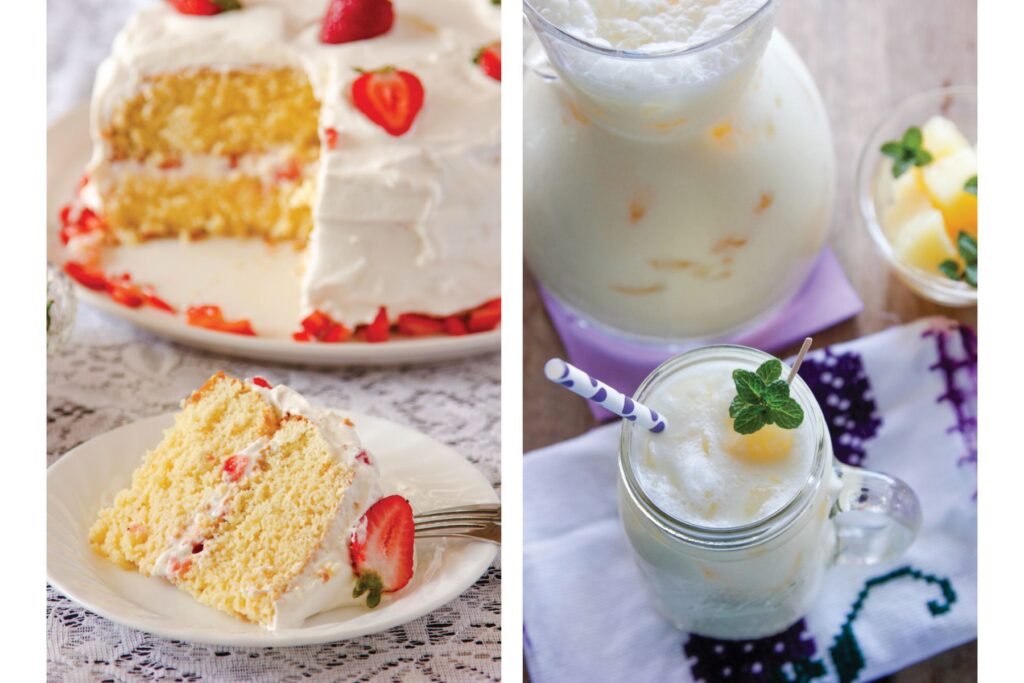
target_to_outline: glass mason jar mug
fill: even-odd
[[[897,557],[910,545],[921,525],[919,499],[905,483],[883,474],[845,465],[834,459],[827,425],[818,404],[807,385],[797,376],[791,384],[792,395],[801,405],[813,434],[811,468],[794,496],[772,513],[741,526],[719,528],[703,526],[672,516],[659,507],[643,489],[637,471],[646,438],[658,438],[624,420],[621,434],[618,484],[620,516],[655,609],[676,628],[706,636],[730,639],[762,638],[780,632],[802,617],[813,599],[825,570],[835,564],[872,564]],[[637,390],[634,399],[648,405],[665,381],[709,361],[729,361],[733,366],[754,370],[770,356],[744,346],[710,346],[673,357],[654,370]],[[685,419],[683,415],[664,414],[667,421]],[[656,398],[652,407],[664,413]]]

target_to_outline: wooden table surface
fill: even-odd
[[[849,340],[929,315],[942,314],[977,326],[976,309],[946,308],[920,299],[889,273],[860,222],[855,202],[854,175],[857,155],[875,123],[908,95],[950,84],[975,84],[977,80],[977,0],[782,0],[777,23],[807,63],[824,97],[834,131],[837,159],[837,195],[830,242],[847,275],[863,301],[865,310],[857,317],[815,335],[816,346]],[[583,401],[566,400],[564,392],[545,380],[541,369],[548,358],[565,354],[549,320],[534,284],[527,271],[524,298],[524,446],[528,451],[576,436],[597,425]],[[977,642],[955,648],[884,679],[893,683],[962,683],[977,680]],[[796,352],[796,348],[778,350],[782,356]]]

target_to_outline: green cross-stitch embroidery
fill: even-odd
[[[906,566],[881,576],[872,578],[867,581],[854,602],[846,620],[829,651],[835,669],[841,683],[853,683],[865,666],[865,659],[853,631],[852,626],[862,610],[867,595],[876,587],[904,577],[938,586],[942,593],[942,600],[930,600],[926,605],[932,617],[941,615],[949,611],[957,598],[956,594],[949,579],[934,576]]]

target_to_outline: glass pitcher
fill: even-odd
[[[587,322],[621,337],[662,342],[718,339],[758,324],[791,298],[809,274],[825,240],[833,202],[835,170],[831,132],[822,100],[806,67],[785,38],[774,29],[775,0],[768,0],[739,24],[703,44],[658,53],[617,50],[587,42],[552,24],[526,0],[523,7],[531,28],[525,59],[524,198],[525,250],[529,268],[553,296]]]

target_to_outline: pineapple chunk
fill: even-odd
[[[882,216],[882,225],[890,241],[894,240],[896,236],[901,232],[906,223],[919,214],[934,208],[930,197],[924,187],[920,168],[914,167],[907,170],[904,174],[892,181],[892,202],[885,210]]]
[[[969,178],[977,174],[977,159],[975,151],[970,147],[965,147],[924,167],[922,172],[923,184],[935,207],[941,211],[945,220],[947,233],[954,242],[959,232],[963,231],[977,238],[977,197],[964,191],[964,185]]]
[[[905,224],[893,241],[893,248],[897,259],[909,265],[915,266],[929,272],[937,273],[939,264],[948,259],[960,260],[953,243],[948,236],[942,213],[934,208],[919,214]]]
[[[760,464],[770,464],[784,459],[791,451],[794,439],[793,431],[783,429],[775,425],[767,425],[752,434],[741,435],[730,429],[725,445],[726,451],[738,459]]]
[[[941,159],[970,146],[969,142],[961,133],[953,122],[941,116],[933,116],[922,128],[924,149],[931,153],[936,160]]]

